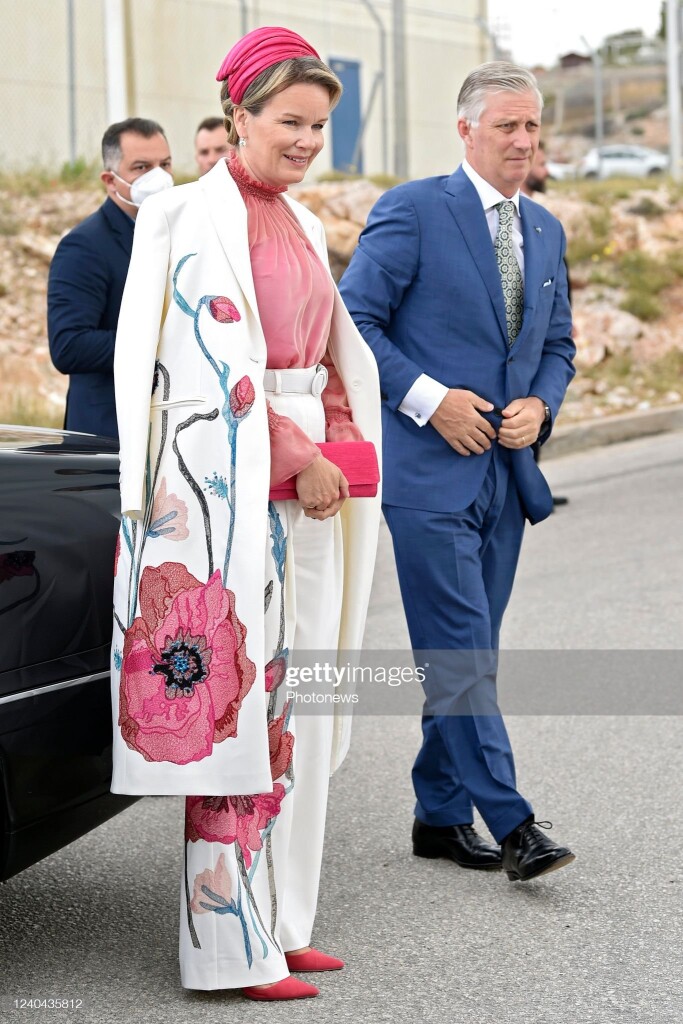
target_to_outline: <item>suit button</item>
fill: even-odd
[[[512,363],[514,360],[514,356],[510,356],[507,361],[508,364]]]

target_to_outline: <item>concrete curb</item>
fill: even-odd
[[[670,406],[618,415],[565,426],[558,426],[542,449],[542,459],[549,459],[587,450],[595,447],[607,445],[676,430],[683,430],[683,403]]]

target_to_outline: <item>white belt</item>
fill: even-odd
[[[274,370],[269,368],[264,371],[264,391],[274,394],[292,393],[320,395],[328,382],[328,371],[322,364],[311,367]]]

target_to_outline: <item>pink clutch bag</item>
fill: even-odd
[[[376,451],[373,443],[368,441],[350,441],[348,442],[322,442],[317,444],[324,457],[339,467],[349,483],[350,497],[375,497],[377,493],[380,476]],[[269,500],[273,501],[297,499],[296,484],[296,477],[291,477],[270,489]]]

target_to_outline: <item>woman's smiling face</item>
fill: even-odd
[[[324,87],[316,84],[298,83],[275,94],[266,104],[260,114],[254,116],[242,107],[236,108],[234,119],[240,137],[246,139],[246,144],[237,148],[238,156],[247,171],[256,179],[272,186],[281,187],[300,182],[311,164],[324,145],[323,129],[330,115],[330,95]]]

